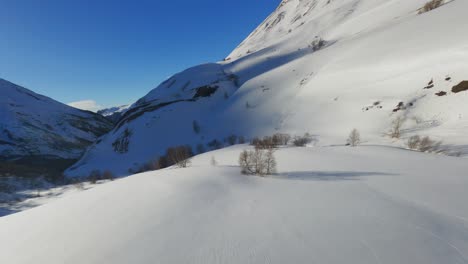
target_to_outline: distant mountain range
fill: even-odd
[[[0,163],[0,174],[9,172],[9,167],[14,166],[15,172],[23,171],[16,166],[29,167],[24,169],[34,171],[35,167],[41,167],[41,173],[56,166],[62,169],[81,156],[88,146],[95,142],[97,138],[108,132],[113,126],[111,122],[100,115],[90,112],[76,109],[2,79],[0,79]]]

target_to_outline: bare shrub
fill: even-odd
[[[207,146],[212,150],[220,149],[223,145],[219,140],[215,139],[207,143]]]
[[[410,149],[419,151],[424,152],[431,152],[440,153],[444,151],[441,147],[442,143],[441,141],[432,140],[430,137],[426,136],[422,138],[420,136],[416,135],[409,138],[407,144]]]
[[[276,164],[277,166],[276,160],[274,156],[274,149],[268,149],[266,152],[264,159],[265,166],[265,171],[266,175],[270,175],[276,173]]]
[[[193,120],[192,125],[193,131],[197,134],[201,133],[200,132],[200,127],[197,121],[195,120]]]
[[[444,0],[432,0],[428,2],[419,10],[419,14],[425,13],[435,9],[443,5],[444,4]]]
[[[239,160],[239,164],[241,168],[241,173],[248,175],[258,175],[263,176],[272,174],[276,172],[276,162],[275,158],[273,154],[275,149],[270,149],[266,150],[257,148],[255,150],[249,151],[245,150],[240,153]]]
[[[313,140],[312,136],[308,133],[306,133],[302,136],[295,136],[293,139],[293,144],[297,147],[303,147],[312,142]]]
[[[111,181],[115,179],[115,177],[113,173],[109,170],[105,170],[102,174],[102,179],[107,180],[111,180]]]
[[[92,170],[94,171],[91,171],[88,177],[88,181],[89,180],[91,184],[95,184],[100,180],[102,176],[101,171],[97,170]]]
[[[410,137],[407,142],[407,145],[409,149],[415,150],[419,149],[420,144],[421,140],[420,136],[416,135]]]
[[[350,146],[354,147],[360,144],[361,140],[360,138],[360,134],[358,130],[357,129],[353,129],[350,134],[347,140],[347,144]]]
[[[291,136],[289,134],[281,133],[277,133],[273,135],[273,140],[276,145],[288,145],[290,140],[291,140]]]
[[[190,159],[193,155],[192,149],[190,146],[186,145],[187,146],[180,146],[172,147],[168,148],[166,152],[166,156],[171,163],[176,165],[181,168],[185,168],[189,166],[191,163],[191,159]]]
[[[262,138],[264,139],[256,138],[252,139],[251,145],[255,146],[256,149],[267,149],[276,148],[277,146],[274,141],[273,138],[274,137],[266,136]]]
[[[233,134],[229,136],[225,139],[225,143],[226,141],[230,146],[231,144],[231,146],[236,144],[237,140],[238,137],[235,135]]]
[[[441,141],[435,141],[426,136],[427,137],[422,138],[419,145],[419,151],[424,152],[439,152],[441,151],[440,147],[442,143]]]
[[[128,148],[130,143],[130,139],[133,133],[130,129],[126,128],[124,131],[112,144],[114,151],[118,153],[124,153],[128,152]]]
[[[401,129],[405,120],[401,117],[397,117],[396,119],[392,121],[392,126],[390,132],[390,137],[393,138],[397,138],[397,139],[401,137]]]
[[[238,141],[239,144],[245,144],[246,140],[245,140],[244,136],[239,136]]]
[[[241,168],[241,173],[244,174],[254,174],[255,172],[253,165],[253,163],[251,151],[243,150],[240,154],[239,159],[238,161]]]

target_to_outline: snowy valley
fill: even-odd
[[[104,109],[96,113],[78,110],[0,79],[0,176],[8,171],[8,180],[0,182],[0,263],[24,264],[35,263],[68,264],[129,263],[357,263],[468,264],[468,35],[467,0],[283,0],[275,11],[222,61],[195,66],[172,76],[133,104]],[[60,168],[60,184],[17,186],[11,180],[12,165],[24,160],[20,168],[52,166],[51,160],[67,161]],[[3,182],[18,190],[2,194]],[[271,171],[258,173],[271,165]],[[41,161],[30,162],[31,156]]]

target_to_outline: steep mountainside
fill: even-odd
[[[279,132],[300,133],[309,132],[315,135],[321,145],[344,143],[348,133],[354,128],[360,129],[364,141],[375,144],[399,144],[413,134],[427,135],[443,140],[447,146],[454,147],[463,154],[468,144],[468,106],[468,92],[452,88],[468,78],[466,70],[468,63],[468,19],[463,11],[468,9],[468,1],[461,0],[447,1],[439,8],[426,12],[421,12],[426,0],[284,0],[276,10],[237,48],[223,62],[201,65],[177,74],[170,78],[137,102],[126,112],[114,129],[88,151],[81,160],[66,172],[72,176],[83,176],[95,169],[109,169],[120,175],[127,174],[164,152],[167,147],[184,144],[214,148],[220,146],[212,140],[222,141],[231,134],[248,138]],[[404,118],[402,141],[392,142],[384,135],[389,131],[392,121],[398,117]]]
[[[64,159],[69,160],[78,159],[89,145],[112,128],[112,123],[99,115],[86,111],[79,110],[58,102],[2,79],[0,79],[0,162],[10,161],[29,160],[31,167],[37,162],[44,164],[43,160],[55,160]]]

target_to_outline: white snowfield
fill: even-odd
[[[183,144],[204,145],[215,139],[221,140],[232,134],[249,138],[280,132],[295,134],[309,132],[320,137],[322,144],[342,144],[351,130],[356,127],[369,142],[381,145],[383,135],[389,130],[393,119],[400,117],[405,118],[402,142],[412,135],[430,136],[466,155],[468,151],[468,91],[456,93],[451,92],[452,87],[468,79],[467,69],[468,61],[468,0],[444,1],[444,5],[427,13],[417,14],[428,0],[285,0],[251,35],[222,62],[200,65],[177,74],[170,78],[137,102],[129,109],[115,129],[90,149],[77,164],[67,171],[67,175],[83,177],[93,170],[110,170],[119,175],[125,175],[162,153],[169,147]],[[116,152],[113,144],[128,133],[128,150]],[[214,93],[205,97],[196,97],[199,87],[217,87]],[[195,133],[191,127],[195,120],[199,125],[201,132]]]
[[[279,175],[264,177],[240,175],[237,159],[241,150],[249,147],[240,145],[194,157],[192,167],[184,169],[172,168],[136,175],[98,186],[90,190],[71,194],[54,202],[20,213],[0,218],[0,263],[17,264],[44,263],[54,264],[203,263],[279,263],[379,264],[390,263],[427,264],[463,264],[468,263],[468,164],[465,159],[421,153],[381,146],[341,147],[285,148],[276,152]],[[217,167],[210,166],[212,156],[219,162]]]

